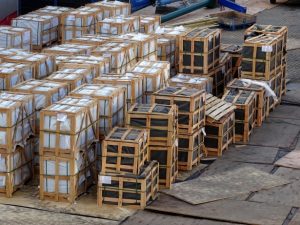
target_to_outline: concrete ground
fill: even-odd
[[[108,207],[100,210],[96,206],[96,196],[92,194],[79,200],[75,205],[60,204],[59,206],[50,202],[42,202],[37,200],[37,190],[33,187],[17,192],[15,197],[11,199],[0,197],[0,224],[13,225],[30,224],[34,225],[79,224],[127,224],[131,225],[140,224],[173,224],[177,225],[181,224],[218,225],[253,224],[267,225],[300,225],[300,170],[275,165],[276,161],[293,151],[300,150],[300,78],[299,74],[300,68],[300,7],[295,5],[288,5],[284,4],[258,13],[257,22],[262,24],[287,25],[289,29],[288,52],[288,75],[289,81],[287,94],[283,98],[282,102],[264,123],[261,128],[256,128],[250,140],[249,144],[232,146],[222,157],[209,165],[203,166],[197,171],[197,175],[204,176],[212,175],[242,167],[251,166],[268,173],[289,179],[289,184],[248,194],[224,201],[217,201],[204,208],[199,205],[191,205],[162,193],[157,203],[165,204],[166,210],[169,206],[169,212],[151,208],[136,212],[130,209],[124,208]],[[242,43],[242,31],[231,32],[225,31],[223,37],[223,43]],[[184,179],[188,178],[187,174],[183,174]],[[88,207],[92,201],[92,207]]]

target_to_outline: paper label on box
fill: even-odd
[[[103,184],[111,184],[111,176],[100,176],[100,181],[99,182]]]
[[[64,122],[67,118],[67,114],[66,114],[61,113],[57,114],[57,121]]]
[[[273,48],[272,50],[272,46],[262,46],[262,52],[272,52]]]

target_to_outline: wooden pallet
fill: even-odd
[[[156,29],[160,26],[161,22],[161,17],[159,16],[151,16],[141,15],[140,18],[140,27],[139,32],[142,33],[154,33]]]
[[[178,114],[176,105],[142,104],[134,104],[128,112],[126,120],[126,125],[131,127],[147,129],[150,133],[149,146],[172,146],[177,138],[178,131],[178,127],[177,116]]]
[[[222,156],[223,151],[227,149],[231,143],[235,143],[235,116],[234,111],[236,107],[232,104],[224,101],[212,95],[208,94],[206,97],[206,122],[205,129],[206,135],[204,139],[205,147],[209,156]]]
[[[0,28],[0,35],[2,38],[0,42],[0,47],[6,48],[8,49],[13,48],[18,49],[22,49],[30,51],[31,49],[31,30],[28,28],[17,27],[7,26],[2,25]]]
[[[231,89],[231,90],[226,91],[222,99],[227,102],[234,104],[236,106],[235,113],[235,140],[236,142],[240,142],[247,143],[249,140],[254,127],[255,127],[256,119],[256,107],[257,97],[256,92],[252,91]]]
[[[159,172],[158,165],[157,161],[149,161],[144,167],[139,175],[126,174],[110,173],[101,173],[99,174],[97,202],[99,207],[101,207],[106,204],[118,205],[118,207],[127,206],[134,206],[142,209],[146,207],[151,201],[157,198],[159,188],[158,181]]]
[[[220,56],[220,47],[221,31],[217,29],[200,28],[196,28],[189,32],[185,35],[180,37],[179,50],[179,72],[195,74],[208,74],[210,69],[214,68],[218,65]]]
[[[131,173],[136,175],[140,174],[141,170],[145,163],[148,159],[148,153],[149,133],[145,130],[129,128],[125,128],[115,127],[105,139],[102,143],[102,168],[101,172],[105,173],[110,172],[127,173]]]
[[[246,40],[244,41],[242,54],[243,58],[242,63],[242,75],[241,73],[242,78],[247,78],[261,80],[269,80],[273,78],[281,69],[282,62],[283,56],[282,46],[282,42],[279,41],[280,37],[277,35],[263,34]]]
[[[171,105],[175,104],[178,108],[178,124],[179,134],[192,134],[192,133],[205,125],[205,92],[197,89],[190,89],[183,87],[172,87],[170,86],[153,93],[152,98],[152,103]]]

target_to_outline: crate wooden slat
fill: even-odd
[[[44,46],[48,46],[52,44],[58,40],[59,19],[57,15],[50,14],[44,13],[46,14],[35,13],[33,12],[28,14],[22,15],[12,20],[12,26],[15,27],[19,27],[28,28],[31,30],[32,44],[32,49],[35,50],[41,50]]]
[[[235,113],[235,140],[236,142],[240,142],[247,143],[249,140],[254,127],[256,122],[256,105],[257,97],[256,92],[252,91],[231,89],[231,90],[226,91],[222,99],[227,102],[234,104],[236,106]]]
[[[159,187],[158,183],[159,173],[158,163],[155,161],[151,161],[145,165],[141,174],[139,175],[126,174],[108,173],[100,173],[98,180],[98,193],[97,198],[98,206],[101,207],[105,204],[111,204],[119,206],[119,207],[127,205],[135,206],[142,209],[146,207],[146,205],[157,198]]]
[[[171,105],[175,104],[178,108],[178,126],[179,134],[193,134],[197,130],[201,129],[205,124],[205,91],[200,91],[197,89],[191,89],[184,87],[174,87],[170,86],[160,90],[152,94],[152,103]]]
[[[123,75],[117,74],[106,74],[102,76],[98,77],[93,80],[93,83],[100,84],[106,84],[125,87],[127,92],[127,111],[133,104],[138,103],[142,103],[143,93],[144,93],[143,82],[143,76],[140,76],[136,74],[130,73],[128,72]]]
[[[60,44],[62,45],[57,45],[52,47],[46,48],[43,49],[43,52],[46,53],[53,55],[90,55],[93,49],[97,47],[92,45],[74,44]]]
[[[100,136],[100,140],[111,131],[113,127],[118,126],[124,126],[125,122],[126,108],[126,89],[123,87],[114,86],[110,85],[94,84],[85,84],[71,92],[70,95],[80,97],[88,97],[95,98],[98,102],[100,110],[99,118]]]
[[[282,46],[282,41],[279,40],[279,35],[263,34],[252,38],[246,39],[243,45],[243,49],[242,54],[243,58],[242,63],[242,72],[241,76],[244,78],[267,80],[267,81],[273,78],[281,69],[282,61],[283,57]]]
[[[139,32],[142,33],[151,33],[155,32],[155,30],[159,27],[161,23],[161,19],[160,16],[151,16],[141,15],[140,18],[140,27]]]
[[[100,2],[96,2],[88,4],[86,5],[88,6],[94,8],[92,7],[100,8],[103,12],[103,14],[104,18],[108,18],[110,17],[122,15],[127,16],[131,14],[131,4],[129,3],[118,1],[98,1]]]
[[[218,65],[220,56],[220,47],[221,31],[218,29],[196,28],[179,38],[179,72],[195,74],[208,74],[210,69],[214,68]]]
[[[31,30],[28,28],[17,27],[7,26],[0,26],[0,47],[5,48],[14,48],[18,49],[31,50]]]
[[[112,172],[125,173],[131,173],[135,175],[139,175],[143,166],[148,159],[148,153],[149,133],[145,130],[139,129],[127,128],[115,127],[105,138],[102,143],[102,173]]]
[[[242,57],[242,47],[238,45],[228,44],[222,44],[221,47],[221,52],[227,53],[231,56],[232,60],[232,73],[234,78],[240,78],[241,67]]]
[[[230,144],[235,142],[235,115],[234,111],[236,107],[232,104],[224,101],[210,94],[206,94],[206,110],[205,112],[206,116],[206,120],[205,129],[206,135],[204,139],[205,147],[207,151],[208,156],[222,156],[223,151],[227,150]]]
[[[266,92],[264,87],[256,84],[252,84],[246,80],[244,79],[235,79],[227,85],[226,90],[238,90],[255,91],[257,96],[256,113],[256,126],[260,127],[265,119],[269,114],[268,107],[269,97],[267,97]]]

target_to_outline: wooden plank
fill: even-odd
[[[250,202],[246,201],[228,200],[223,200],[197,205],[192,205],[163,194],[158,197],[160,198],[145,209],[158,212],[170,213],[180,215],[188,216],[196,218],[207,219],[220,220],[224,222],[228,222],[248,224],[254,225],[281,225],[285,219],[291,208],[286,206],[276,205],[270,205],[262,203]]]
[[[199,204],[228,198],[252,192],[270,188],[283,185],[290,182],[280,177],[268,174],[252,167],[243,167],[230,171],[215,175],[197,178],[193,180],[180,183],[174,184],[171,190],[163,190],[164,193],[171,195],[177,198],[187,202],[191,204]]]
[[[292,151],[280,159],[275,163],[275,165],[284,167],[291,168],[300,169],[300,151]]]
[[[217,120],[221,119],[221,118],[230,112],[232,112],[235,108],[236,107],[232,106],[231,107],[225,110],[220,114],[216,117],[214,118]]]

